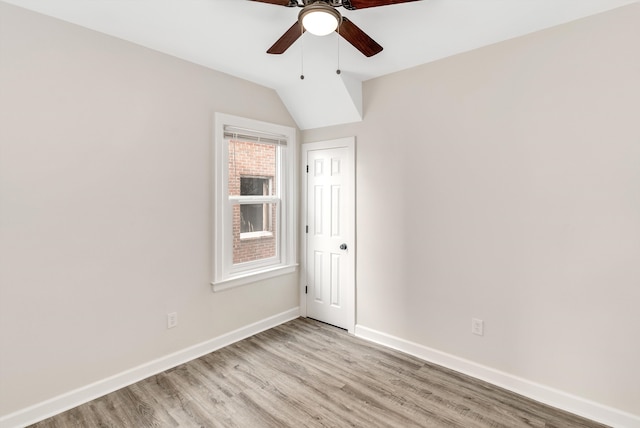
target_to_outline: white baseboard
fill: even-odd
[[[355,331],[356,336],[387,347],[401,351],[419,358],[490,383],[540,402],[616,428],[640,428],[640,416],[632,414],[613,408],[522,378],[449,354],[359,325],[357,325]]]
[[[24,427],[92,400],[189,361],[281,324],[299,317],[300,311],[298,307],[262,320],[196,345],[163,357],[94,383],[77,389],[0,418],[0,428]]]

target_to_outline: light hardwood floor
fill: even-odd
[[[368,427],[603,427],[598,424],[541,404],[475,379],[425,362],[417,358],[350,336],[344,331],[313,320],[300,318],[254,336],[33,425],[38,428],[65,427]]]

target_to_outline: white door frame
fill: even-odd
[[[347,148],[349,168],[351,172],[350,183],[344,202],[354,217],[349,221],[349,228],[346,241],[348,247],[347,254],[350,271],[347,275],[349,279],[346,291],[347,321],[347,331],[355,335],[356,314],[356,204],[355,137],[346,137],[338,139],[307,143],[302,144],[301,163],[302,184],[301,213],[301,250],[300,291],[300,313],[302,317],[307,317],[307,298],[306,294],[307,278],[307,247],[308,243],[306,230],[308,224],[307,201],[307,160],[309,151],[326,149]]]

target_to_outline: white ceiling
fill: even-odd
[[[282,55],[269,55],[264,52],[296,21],[299,8],[291,8],[244,0],[2,0],[7,2],[123,39],[220,71],[276,89],[301,130],[362,120],[361,86],[363,81],[598,13],[638,1],[634,0],[423,0],[402,4],[351,11],[340,8],[341,12],[385,48],[380,54],[368,59],[336,34],[320,37],[306,33]],[[299,79],[303,67],[305,80]],[[338,63],[342,73],[336,74]]]

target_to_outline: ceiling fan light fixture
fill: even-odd
[[[300,23],[306,31],[318,36],[328,35],[337,29],[342,17],[339,12],[331,6],[326,3],[320,1],[306,6],[299,14],[298,18]]]

